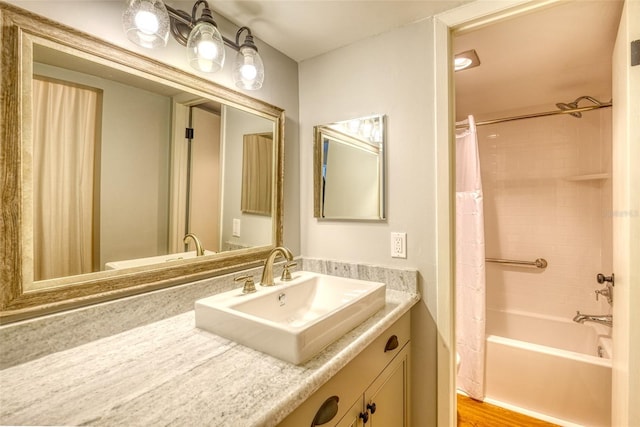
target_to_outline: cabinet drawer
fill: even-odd
[[[326,424],[328,426],[335,425],[355,402],[362,399],[362,394],[368,387],[409,341],[410,335],[410,317],[408,312],[385,331],[348,364],[343,368],[300,406],[279,424],[279,427],[295,427],[311,425],[317,411],[327,399],[333,396],[339,396],[338,411],[332,421]],[[384,350],[390,340],[397,342],[397,346],[391,345],[392,349]]]

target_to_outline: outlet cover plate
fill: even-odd
[[[391,257],[396,258],[407,258],[406,251],[406,233],[402,232],[391,232]]]

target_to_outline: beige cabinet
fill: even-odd
[[[409,371],[410,337],[409,315],[406,314],[389,328],[284,420],[278,427],[307,426],[320,425],[324,427],[409,427]],[[322,420],[323,424],[313,422],[323,406],[326,413]]]
[[[339,427],[408,427],[408,380],[409,344],[407,344],[364,393],[362,397],[348,410],[346,415],[335,425]]]

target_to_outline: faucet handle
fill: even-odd
[[[283,281],[288,281],[292,280],[292,277],[289,268],[297,266],[297,262],[289,262],[284,265],[283,270],[281,277],[282,282]]]
[[[612,272],[611,276],[606,276],[601,273],[596,274],[596,279],[598,283],[603,284],[606,282],[610,283],[612,287],[613,286],[615,282],[614,283],[615,277],[613,273]]]
[[[613,290],[610,284],[606,287],[595,291],[596,299],[598,301],[600,295],[601,295],[607,298],[607,302],[612,305],[613,297]]]
[[[237,282],[244,281],[244,285],[242,291],[243,294],[246,294],[256,292],[256,290],[255,285],[253,280],[253,276],[249,275],[243,275],[238,277],[234,278],[234,281]]]

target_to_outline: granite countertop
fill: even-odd
[[[147,426],[151,425],[266,426],[276,425],[413,306],[420,299],[417,294],[387,289],[385,307],[305,364],[297,366],[248,348],[195,327],[194,311],[188,312],[69,349],[55,353],[0,371],[0,425],[108,425]]]

